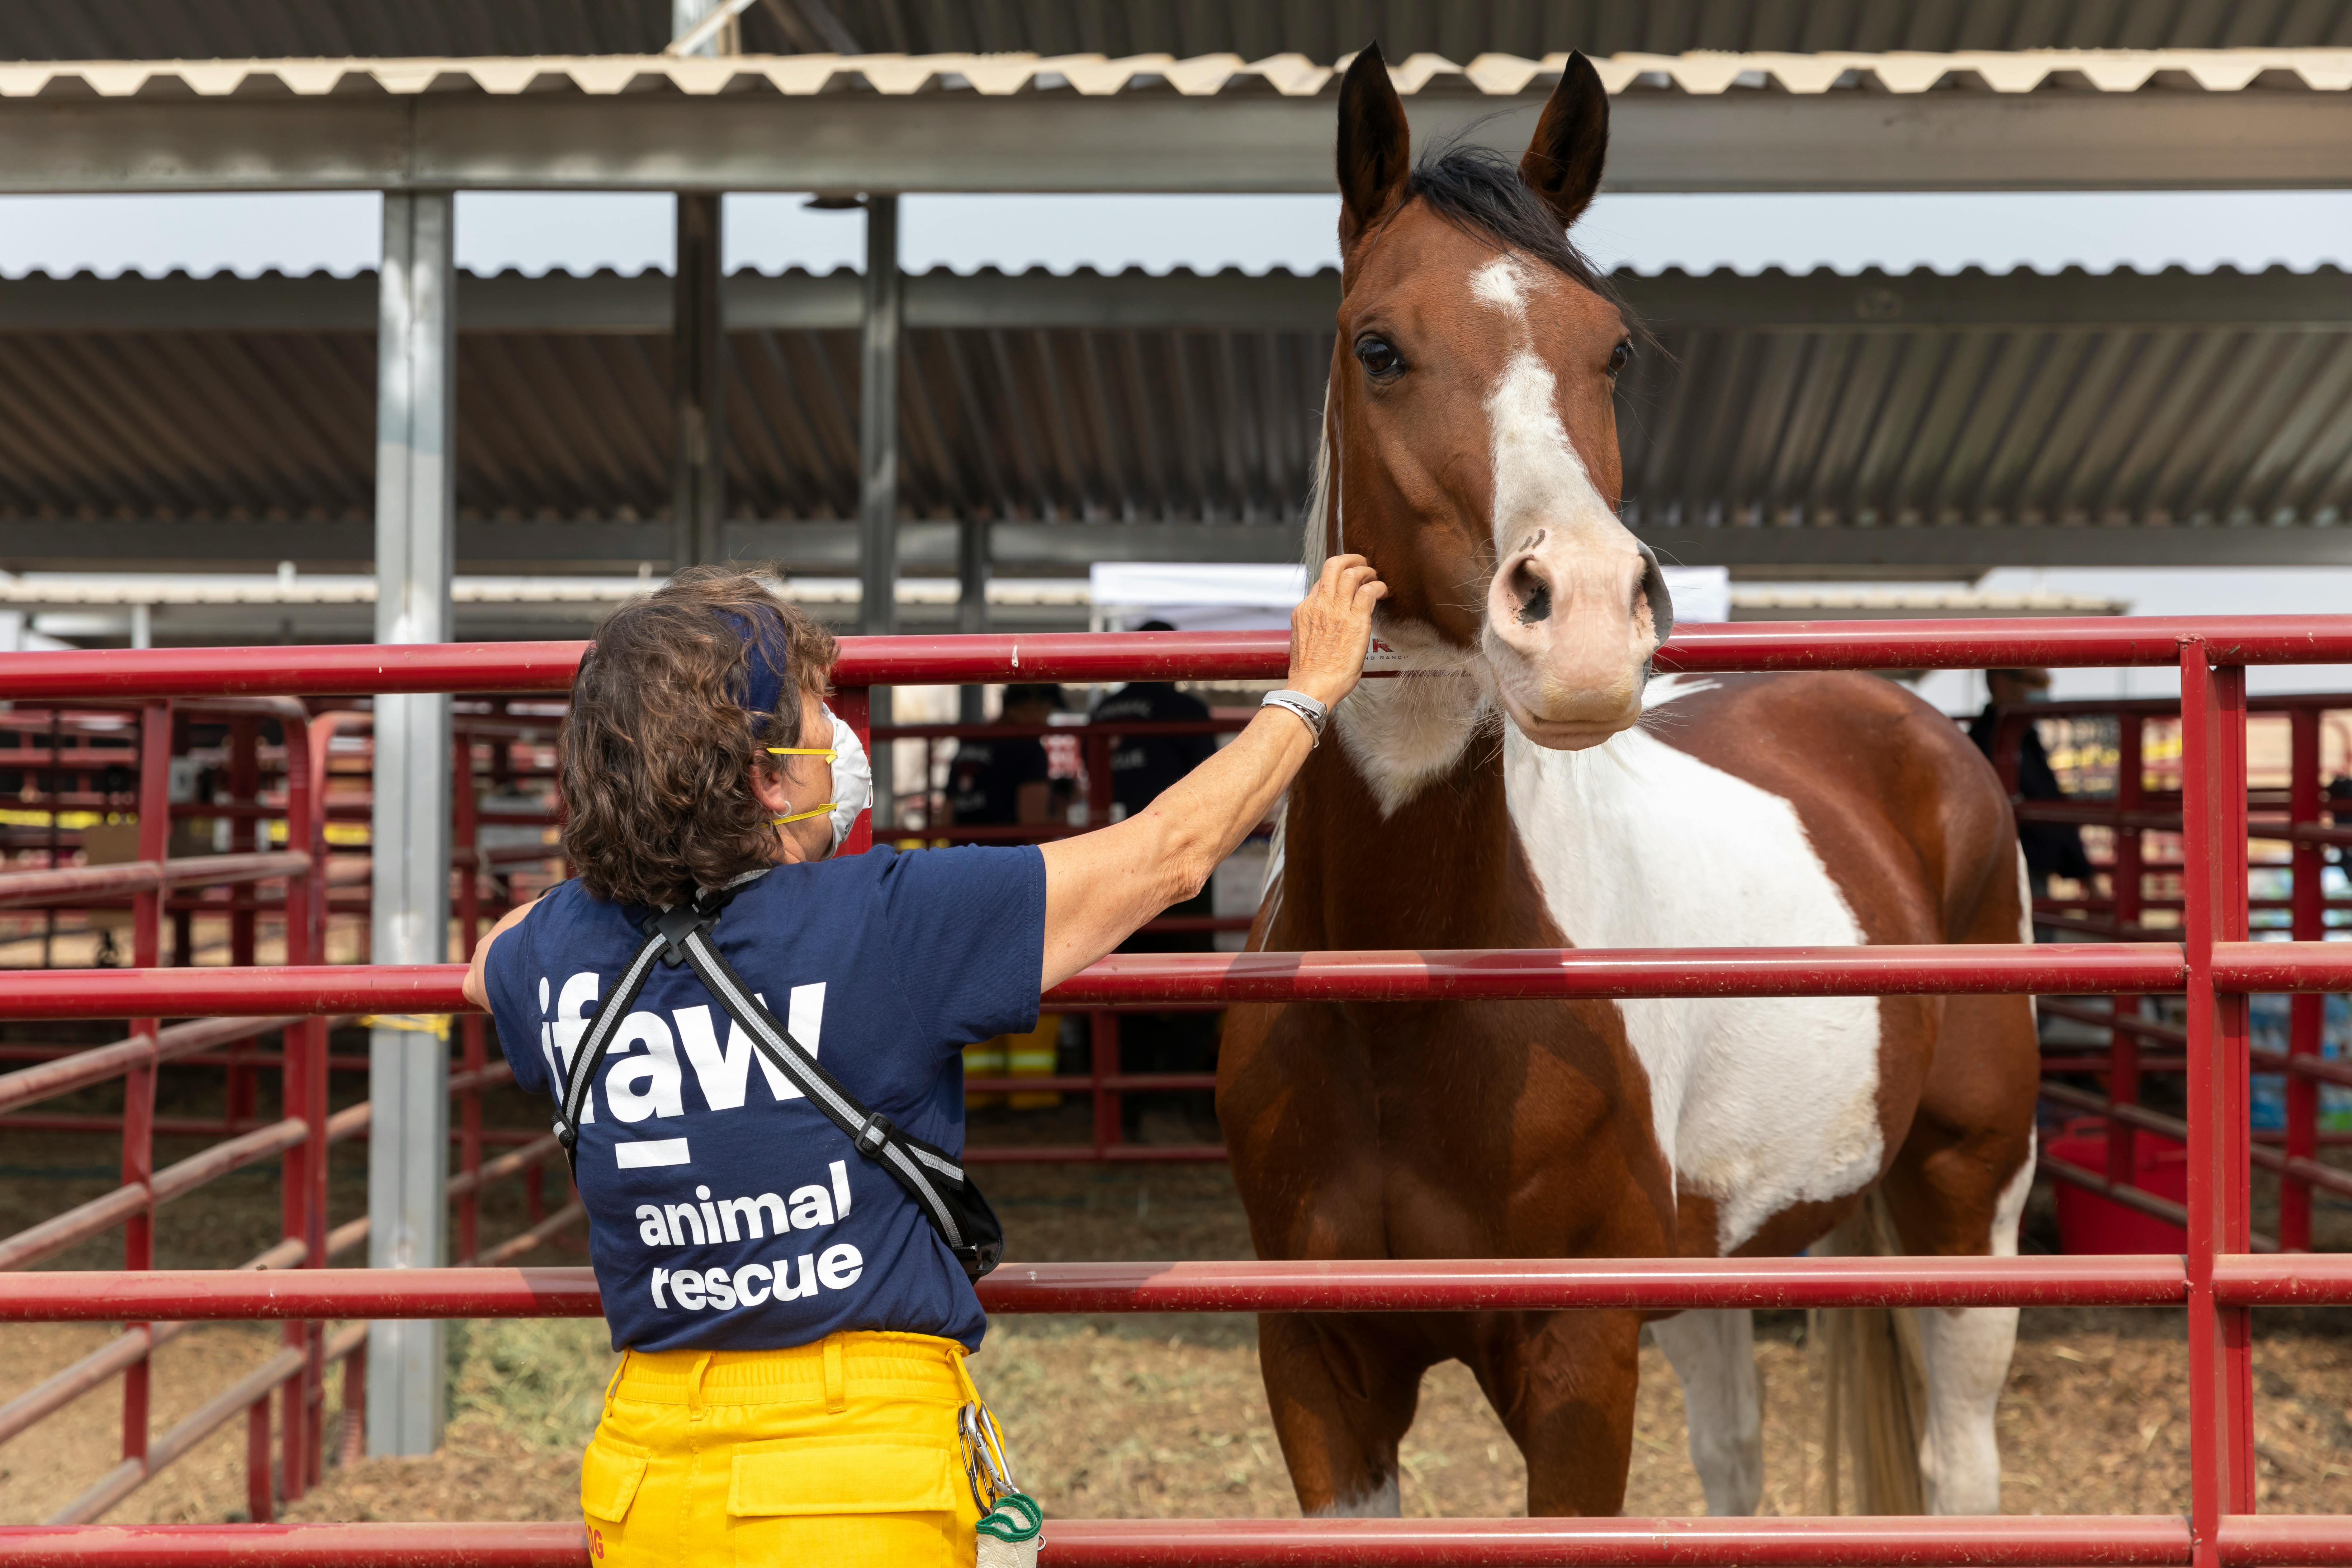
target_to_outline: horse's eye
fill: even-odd
[[[1396,349],[1385,340],[1375,335],[1368,334],[1358,339],[1354,345],[1354,353],[1369,375],[1378,381],[1391,380],[1402,373],[1405,364]]]
[[[1633,359],[1633,347],[1630,341],[1622,341],[1615,346],[1608,362],[1608,374],[1613,377],[1622,373]]]

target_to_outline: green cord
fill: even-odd
[[[1033,1499],[1020,1492],[1008,1492],[1000,1496],[988,1514],[976,1522],[976,1531],[1010,1544],[1021,1544],[1035,1538],[1042,1532],[1043,1517],[1041,1506]]]

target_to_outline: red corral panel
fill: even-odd
[[[2109,998],[2185,992],[2187,1021],[2163,1037],[2186,1079],[2187,1189],[2184,1252],[2128,1257],[1339,1261],[1004,1265],[980,1288],[992,1312],[1518,1310],[2057,1304],[2186,1307],[2192,1440],[2187,1518],[1060,1521],[1048,1527],[1050,1564],[1374,1564],[1888,1565],[2352,1565],[2352,1520],[2254,1514],[2251,1308],[2352,1301],[2352,1258],[2259,1254],[2249,1222],[2249,1068],[2248,992],[2352,990],[2352,945],[2324,942],[2326,904],[2298,883],[2294,942],[2249,941],[2245,666],[2352,662],[2352,616],[1802,624],[1692,627],[1659,650],[1657,668],[1677,671],[2171,665],[2182,682],[2179,804],[2143,799],[2138,732],[2125,744],[2133,782],[2112,806],[2119,832],[2177,831],[2182,846],[2177,924],[2144,925],[2137,887],[2108,913],[2132,941],[2011,946],[1116,955],[1051,994],[1048,1005],[1092,1009],[1256,1002],[1990,993]],[[290,955],[324,951],[326,744],[363,715],[306,715],[291,697],[422,691],[493,694],[565,690],[583,644],[44,652],[0,658],[0,700],[140,705],[142,841],[132,867],[42,869],[11,885],[26,903],[98,889],[132,894],[134,969],[12,972],[0,1018],[129,1017],[131,1038],[73,1066],[40,1066],[0,1085],[10,1104],[113,1074],[126,1077],[123,1184],[113,1194],[9,1241],[26,1261],[60,1237],[121,1223],[128,1236],[121,1272],[0,1272],[0,1321],[149,1322],[34,1391],[46,1410],[115,1374],[125,1380],[125,1461],[68,1517],[97,1517],[148,1473],[145,1354],[184,1321],[279,1319],[288,1344],[281,1479],[289,1496],[319,1479],[322,1362],[352,1355],[371,1318],[597,1315],[601,1300],[587,1269],[340,1270],[322,1267],[366,1222],[326,1230],[324,1147],[367,1118],[364,1106],[327,1116],[324,1015],[459,1013],[457,965],[158,968],[163,889],[184,879],[282,876]],[[588,1561],[578,1526],[533,1524],[257,1525],[0,1530],[0,1563],[550,1565]],[[869,685],[1280,677],[1287,660],[1282,635],[1231,634],[846,638],[836,676],[843,714],[862,726]],[[252,837],[199,868],[164,861],[173,707],[280,719],[287,749],[287,852]],[[152,1164],[154,1067],[214,1037],[159,1029],[163,1018],[305,1020],[287,1032],[285,1116],[159,1172]],[[246,1271],[152,1271],[152,1206],[243,1161],[284,1153],[285,1236]],[[268,1395],[236,1384],[205,1409],[247,1416],[253,1517],[272,1506]],[[2285,820],[2259,823],[2306,847],[2345,837],[2302,763]],[[2270,1160],[2300,1192],[2333,1173],[2315,1161],[2306,1092],[2298,1137]],[[542,1142],[485,1164],[470,1121],[458,1197],[543,1155]],[[2303,1090],[2320,1081],[2315,1002],[2304,1002],[2289,1054]],[[2116,1085],[2138,1073],[2136,1027],[2107,1001]],[[2147,1107],[2107,1103],[2112,1174]],[[509,1258],[578,1215],[574,1205],[479,1257]],[[2315,759],[2318,709],[2297,710],[2296,756]],[[477,1089],[490,1071],[475,1033],[457,1080]],[[158,1464],[202,1436],[184,1426],[157,1439]],[[1412,679],[1375,651],[1370,674]],[[316,1324],[339,1318],[355,1325],[327,1342]]]

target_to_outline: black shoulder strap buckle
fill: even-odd
[[[667,943],[659,961],[669,966],[677,966],[688,961],[685,942],[694,932],[715,923],[718,910],[699,908],[698,900],[679,904],[662,910],[648,919],[641,928],[647,937],[660,936]]]

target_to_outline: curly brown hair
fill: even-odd
[[[773,569],[697,566],[679,571],[659,591],[625,605],[607,617],[578,668],[558,743],[560,789],[567,808],[562,847],[587,891],[600,899],[654,907],[681,902],[698,887],[715,887],[771,862],[777,838],[767,810],[751,792],[746,764],[774,768],[760,744],[799,745],[803,693],[825,694],[838,647],[833,635],[772,593]],[[789,671],[773,711],[756,716],[743,706],[751,683],[748,629]]]

